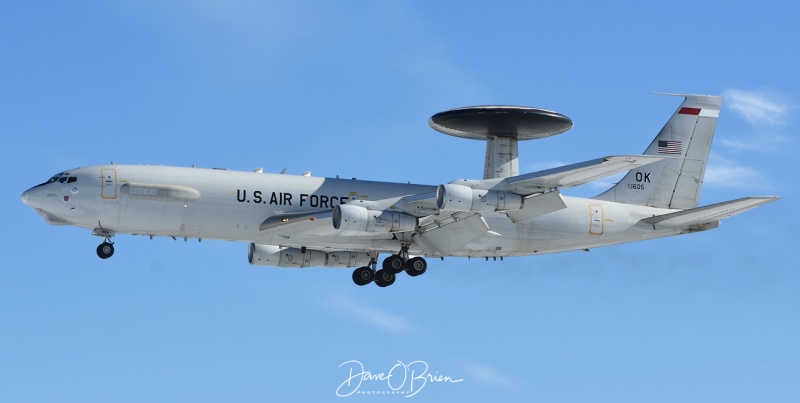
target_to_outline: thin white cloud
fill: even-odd
[[[785,96],[761,91],[748,91],[735,89],[731,89],[724,92],[724,96],[728,107],[741,115],[749,122],[754,125],[761,125],[766,124],[772,126],[783,124],[786,115],[792,106],[786,101]]]
[[[758,141],[749,141],[720,139],[719,143],[725,147],[741,151],[748,151],[758,149],[762,143]]]
[[[784,146],[788,140],[786,137],[774,134],[763,134],[759,135],[753,135],[744,139],[719,139],[718,141],[721,146],[738,151],[746,151],[750,152],[755,151],[763,152],[774,151]]]
[[[485,364],[472,363],[466,365],[464,369],[466,374],[464,378],[466,380],[474,380],[488,385],[504,387],[513,386],[516,382],[515,378],[502,372],[496,368]]]
[[[336,294],[330,296],[322,301],[323,305],[341,315],[369,326],[375,327],[388,332],[398,334],[410,334],[417,330],[416,326],[404,318],[386,310],[374,307],[368,302],[358,301],[349,296]]]
[[[704,180],[704,184],[711,186],[735,188],[753,187],[757,183],[761,181],[760,175],[756,170],[712,153],[711,157],[708,164]]]

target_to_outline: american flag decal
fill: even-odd
[[[681,141],[658,141],[658,154],[675,154],[680,155],[682,151],[681,150]]]

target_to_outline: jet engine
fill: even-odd
[[[282,248],[278,246],[270,245],[261,245],[251,243],[249,248],[248,259],[250,264],[261,266],[286,267],[300,268],[311,267],[318,267],[322,266],[336,268],[346,268],[359,267],[368,265],[371,259],[370,254],[363,252],[341,251],[326,253],[315,250],[306,249],[304,254],[302,249],[294,248]]]
[[[418,226],[418,218],[400,212],[372,210],[359,206],[344,204],[334,207],[332,220],[334,228],[339,231],[354,232],[365,232],[382,233],[412,231]]]
[[[342,268],[347,268],[367,266],[370,262],[371,258],[369,253],[363,252],[341,251],[327,253],[325,267]]]
[[[461,185],[455,184],[444,184],[437,187],[437,205],[440,210],[457,211],[484,212],[491,212],[513,210],[517,210],[523,207],[524,200],[523,196],[508,192],[488,190],[476,189]]]
[[[326,254],[322,252],[308,249],[303,253],[302,249],[292,248],[282,248],[272,245],[260,245],[252,243],[250,245],[248,256],[249,263],[253,265],[302,268],[306,267],[323,266],[326,261]]]

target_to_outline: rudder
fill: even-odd
[[[644,155],[659,155],[671,157],[630,171],[621,181],[603,193],[594,199],[630,204],[675,209],[688,209],[697,207],[711,145],[723,97],[698,95],[678,95],[686,98],[645,151]]]

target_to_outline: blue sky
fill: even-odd
[[[796,236],[797,160],[800,96],[797,6],[791,2],[548,2],[340,2],[174,1],[5,2],[0,13],[0,126],[4,140],[3,265],[0,283],[0,395],[4,401],[342,401],[335,392],[347,376],[345,361],[358,360],[369,372],[387,372],[398,362],[425,361],[433,371],[463,382],[428,384],[410,399],[425,401],[657,402],[662,401],[795,401],[800,392],[800,280]],[[65,169],[110,162],[210,167],[295,173],[432,184],[482,176],[483,143],[441,135],[428,127],[427,118],[442,110],[468,105],[513,104],[553,109],[574,119],[575,127],[565,134],[519,145],[523,173],[607,155],[642,152],[681,101],[647,93],[652,91],[725,96],[701,201],[703,205],[751,195],[782,195],[784,199],[726,221],[715,231],[593,250],[489,262],[461,259],[432,260],[427,274],[412,280],[403,276],[390,288],[353,286],[349,269],[277,269],[248,266],[246,244],[217,241],[189,242],[119,236],[114,258],[102,262],[93,252],[100,240],[81,229],[49,226],[19,199],[20,192]],[[566,195],[592,196],[609,182],[565,190]],[[398,395],[352,395],[346,401],[380,401],[404,399]],[[361,390],[387,391],[386,383],[372,382]]]

